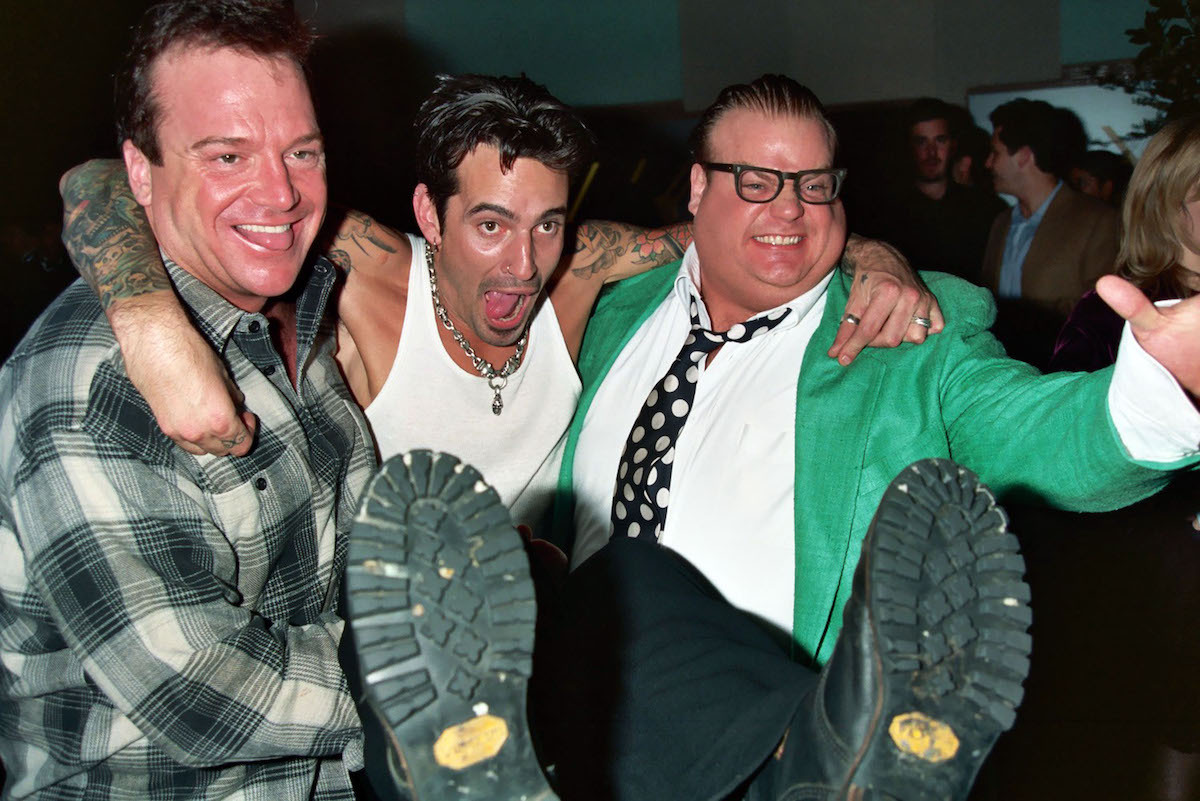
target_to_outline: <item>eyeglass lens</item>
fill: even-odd
[[[779,194],[781,178],[775,173],[757,170],[743,170],[737,177],[739,195],[745,200],[751,202],[768,202]],[[838,187],[836,175],[828,173],[806,173],[796,179],[797,192],[802,200],[813,203],[828,203],[836,197]]]

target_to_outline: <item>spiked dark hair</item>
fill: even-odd
[[[415,118],[417,181],[426,185],[441,221],[449,198],[459,191],[456,169],[467,155],[481,145],[491,145],[499,151],[503,171],[511,169],[517,158],[531,158],[550,168],[575,176],[588,161],[594,141],[591,133],[575,112],[551,95],[546,88],[524,77],[460,76],[438,75],[436,89],[422,104]]]

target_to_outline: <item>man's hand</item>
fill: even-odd
[[[888,243],[850,235],[843,260],[854,268],[853,284],[841,324],[828,354],[844,365],[849,365],[864,347],[896,347],[902,342],[923,343],[928,334],[940,332],[944,326],[944,320],[936,299],[900,253]]]
[[[149,404],[162,431],[184,450],[195,455],[210,454],[244,456],[252,446],[256,424],[254,415],[240,408],[244,397],[231,380],[223,364],[206,341],[197,333],[172,295],[169,301],[159,292],[123,301],[110,307],[110,320],[121,344],[128,377]]]
[[[1195,402],[1200,396],[1200,296],[1195,296],[1171,306],[1156,307],[1134,284],[1114,275],[1100,277],[1096,287],[1098,295],[1118,314],[1130,323],[1133,334],[1144,350],[1169,371]]]

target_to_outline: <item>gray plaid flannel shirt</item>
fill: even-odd
[[[167,265],[180,295],[260,420],[252,454],[241,458],[194,457],[169,442],[126,377],[117,344],[92,292],[78,282],[44,312],[0,373],[0,753],[8,773],[4,797],[60,799],[211,799],[231,795],[250,800],[353,798],[347,771],[361,766],[362,731],[336,654],[343,626],[336,609],[349,523],[376,458],[365,423],[343,384],[333,358],[332,328],[323,314],[336,275],[330,263],[319,261],[303,274],[297,305],[299,392],[293,389],[269,336],[266,317],[241,311],[172,263]]]

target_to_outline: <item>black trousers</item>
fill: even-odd
[[[792,661],[784,646],[747,614],[732,607],[696,569],[673,552],[651,543],[623,538],[614,540],[571,574],[559,598],[543,605],[544,620],[536,647],[532,699],[533,726],[545,758],[554,763],[564,801],[615,799],[634,801],[715,801],[740,794],[778,746],[802,698],[816,686],[817,673]]]

